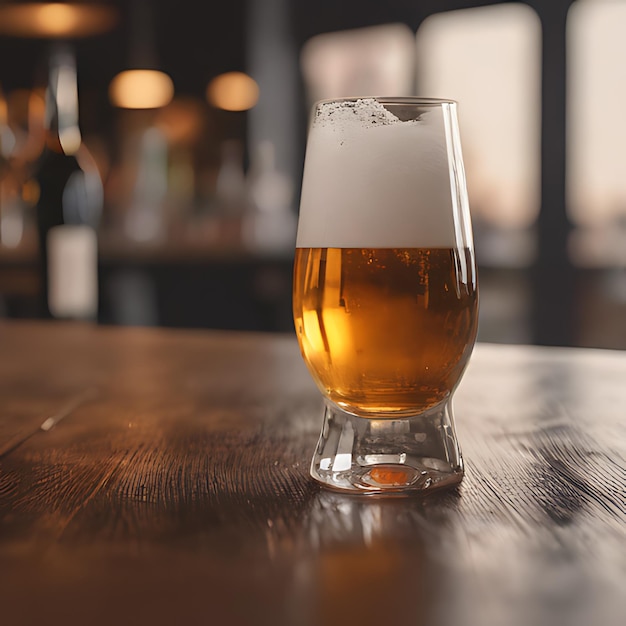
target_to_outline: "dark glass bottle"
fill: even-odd
[[[46,96],[46,139],[44,149],[36,166],[34,179],[38,182],[39,194],[36,210],[39,235],[41,268],[41,315],[45,317],[96,320],[98,308],[98,258],[97,231],[101,216],[103,201],[102,182],[95,163],[82,141],[78,121],[78,98],[76,65],[72,48],[57,43],[49,54],[49,75]]]

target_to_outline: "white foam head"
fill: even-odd
[[[448,153],[451,132],[445,126],[445,110],[441,104],[424,107],[418,118],[403,122],[376,99],[368,99],[328,102],[319,104],[309,132],[302,188],[297,243],[297,247],[453,247],[459,244],[459,228],[455,198],[456,190],[450,190],[454,175]]]

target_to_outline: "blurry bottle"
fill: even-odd
[[[220,146],[220,163],[216,178],[215,198],[216,206],[216,236],[220,244],[225,247],[240,247],[242,238],[242,222],[246,208],[246,181],[244,169],[244,150],[242,142],[238,140],[225,140]]]
[[[242,142],[236,140],[225,140],[220,147],[220,164],[216,181],[216,193],[219,212],[226,216],[240,216],[245,209],[246,195],[246,186],[244,168],[244,154]]]
[[[138,170],[133,189],[131,203],[126,220],[125,229],[128,236],[132,239],[140,242],[159,241],[165,238],[166,233],[165,204],[168,188],[168,149],[167,140],[162,131],[154,126],[151,126],[141,133],[137,163]]]
[[[13,183],[17,186],[17,198],[13,197],[14,206],[15,218],[7,221],[6,238],[16,240],[18,231],[17,221],[21,221],[23,229],[23,239],[31,240],[36,234],[35,210],[39,194],[38,184],[33,178],[36,166],[44,149],[45,141],[45,87],[31,90],[21,89],[13,90],[8,99],[8,110],[9,126],[15,137],[15,145],[10,158]]]
[[[42,289],[41,294],[41,314],[46,317],[96,320],[98,307],[98,254],[97,233],[103,205],[102,182],[94,161],[82,142],[78,122],[78,99],[75,57],[70,48],[57,43],[52,50],[49,59],[49,79],[46,94],[46,113],[45,117],[46,137],[44,150],[36,165],[34,177],[39,186],[39,196],[36,208],[40,247]]]
[[[244,242],[248,247],[266,250],[291,250],[295,244],[295,237],[297,222],[292,206],[294,187],[290,177],[277,169],[276,165],[274,144],[268,140],[260,141],[253,151],[251,165],[247,177],[248,210],[244,224],[243,233]]]
[[[18,89],[11,92],[6,101],[0,91],[0,245],[9,248],[17,247],[26,239],[30,240],[34,233],[34,211],[39,192],[37,183],[32,179],[34,167],[41,155],[44,144],[43,122],[44,118],[44,103],[43,92]]]
[[[8,124],[8,109],[6,100],[0,88],[0,246],[15,247],[20,243],[23,231],[23,214],[21,209],[19,181],[15,171],[14,157],[17,141],[14,133]]]

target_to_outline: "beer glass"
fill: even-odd
[[[293,308],[295,328],[302,356],[325,401],[322,429],[310,469],[312,477],[331,489],[355,493],[402,494],[451,486],[462,481],[463,464],[452,415],[452,397],[470,357],[476,337],[478,306],[477,281],[470,218],[455,102],[437,99],[372,97],[320,101],[315,107],[308,134],[295,253]]]

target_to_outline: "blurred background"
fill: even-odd
[[[291,332],[291,271],[308,117],[314,100],[335,96],[422,95],[457,99],[475,235],[481,290],[480,340],[486,341],[626,349],[626,117],[622,111],[626,93],[626,0],[561,0],[522,2],[474,2],[459,0],[318,0],[312,3],[283,0],[232,0],[224,4],[185,0],[104,0],[66,3],[0,2],[0,317],[37,318],[42,278],[35,216],[39,193],[35,174],[45,143],[45,100],[51,44],[69,42],[76,59],[80,129],[84,148],[102,181],[102,209],[98,227],[98,323]]]

